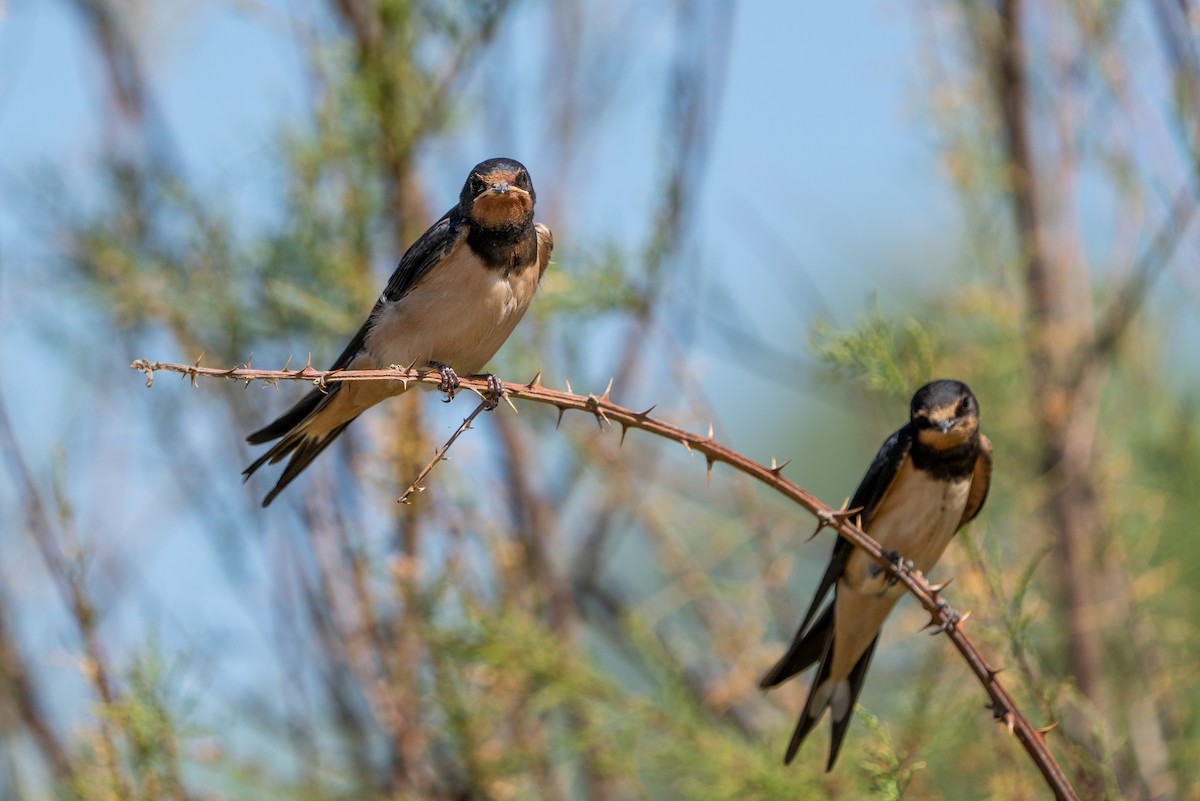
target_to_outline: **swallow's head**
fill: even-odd
[[[528,172],[524,166],[515,160],[504,158],[496,158],[479,163],[470,173],[460,195],[460,206],[474,225],[497,230],[524,228],[532,222],[536,195]]]
[[[937,450],[942,450],[964,444],[976,436],[979,428],[979,410],[977,401],[967,384],[954,380],[937,380],[926,385],[917,391],[911,402],[910,419],[922,444]]]

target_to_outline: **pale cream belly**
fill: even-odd
[[[950,483],[933,479],[907,462],[874,516],[867,531],[885,551],[898,551],[903,558],[910,559],[917,570],[926,572],[934,567],[956,532],[965,508],[970,487],[970,479]],[[835,638],[831,676],[839,680],[847,675],[876,636],[890,612],[904,592],[902,584],[889,584],[887,573],[864,552],[855,548],[836,587]]]
[[[925,572],[935,565],[952,539],[962,518],[970,488],[970,478],[950,483],[930,477],[927,473],[912,468],[907,461],[874,516],[867,531],[885,551],[897,551],[903,557],[912,561],[916,569]],[[856,548],[848,562],[842,580],[860,592],[877,594],[891,589],[898,598],[903,592],[902,588],[888,586],[886,574],[881,573],[875,561]]]
[[[366,338],[366,350],[378,367],[396,365],[424,367],[431,362],[447,363],[462,375],[478,373],[500,348],[522,318],[536,289],[538,274],[536,265],[504,275],[501,271],[486,267],[464,246],[458,249],[425,280],[406,296],[384,308],[379,314]]]

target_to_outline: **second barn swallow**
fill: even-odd
[[[526,311],[552,254],[552,231],[533,220],[536,195],[527,169],[515,160],[496,157],[473,167],[454,206],[407,250],[364,324],[332,365],[333,370],[382,369],[392,365],[428,367],[442,371],[444,389],[452,393],[458,382],[455,370],[467,375],[479,372],[505,342]],[[264,508],[366,409],[406,389],[400,381],[330,383],[327,388],[311,391],[278,419],[246,437],[251,445],[280,440],[242,473],[246,480],[263,465],[290,458],[274,488],[263,498]],[[499,383],[488,377],[495,392]]]
[[[911,400],[910,421],[883,443],[848,507],[858,509],[863,529],[886,551],[911,562],[912,567],[925,573],[935,565],[957,530],[978,514],[988,494],[992,468],[992,443],[979,430],[979,405],[968,386],[956,380],[937,380],[919,389]],[[788,651],[760,682],[761,688],[775,687],[815,663],[820,663],[784,759],[789,764],[806,736],[829,708],[832,725],[827,771],[835,764],[883,624],[904,591],[875,560],[840,536],[817,591]],[[834,599],[816,614],[831,588]]]

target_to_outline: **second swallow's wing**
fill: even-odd
[[[973,471],[969,493],[959,527],[964,525],[975,517],[983,507],[989,492],[992,470],[992,446],[990,441],[985,435],[979,434],[979,453]]]
[[[906,425],[889,436],[880,448],[850,502],[849,509],[860,509],[856,516],[861,518],[864,529],[869,527],[873,516],[891,487],[911,449],[914,434],[911,426]],[[800,630],[805,628],[814,616],[819,605],[841,575],[854,546],[847,540],[839,536],[834,546],[830,561],[818,587]]]
[[[554,244],[553,236],[551,230],[546,226],[538,222],[535,227],[537,246],[538,279],[540,280],[548,265],[553,250]]]
[[[838,536],[829,562],[804,618],[788,650],[763,678],[759,685],[764,688],[775,686],[802,671],[819,659],[832,638],[833,626],[832,605],[828,607],[814,626],[810,625],[828,594],[842,574],[854,546],[848,541]],[[910,452],[913,439],[912,426],[906,425],[894,433],[883,443],[853,497],[848,508],[859,508],[864,527],[868,526],[875,511],[892,486],[903,462]]]
[[[466,236],[467,226],[465,219],[456,206],[430,228],[406,251],[368,318],[331,366],[331,370],[347,369],[364,348],[366,337],[380,309],[386,304],[399,299],[410,292]],[[344,384],[334,381],[325,388],[310,391],[279,418],[248,436],[247,441],[252,444],[260,444],[283,437],[327,404]],[[243,474],[246,479],[264,463],[277,461],[288,453],[292,448],[284,448],[279,450],[273,449],[250,466]]]

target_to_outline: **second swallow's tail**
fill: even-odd
[[[763,689],[774,687],[803,671],[823,657],[833,631],[834,604],[827,605],[817,621],[809,628],[801,628],[797,633],[789,649],[761,680],[759,686]]]
[[[260,444],[279,439],[277,443],[242,472],[244,480],[248,480],[253,473],[266,464],[275,464],[290,455],[291,457],[276,484],[264,498],[262,504],[265,508],[289,484],[326,448],[334,441],[358,415],[330,425],[329,421],[321,421],[324,425],[313,425],[341,386],[337,384],[328,391],[313,390],[276,420],[246,438],[250,444]]]
[[[799,631],[788,651],[760,682],[762,688],[774,687],[819,661],[820,665],[812,684],[804,707],[785,754],[784,764],[790,764],[804,740],[822,716],[827,707],[831,713],[831,737],[829,754],[826,771],[831,770],[836,761],[851,719],[851,713],[859,695],[878,639],[873,640],[846,678],[834,681],[830,675],[832,663],[834,635],[834,604],[830,603],[812,627]]]

